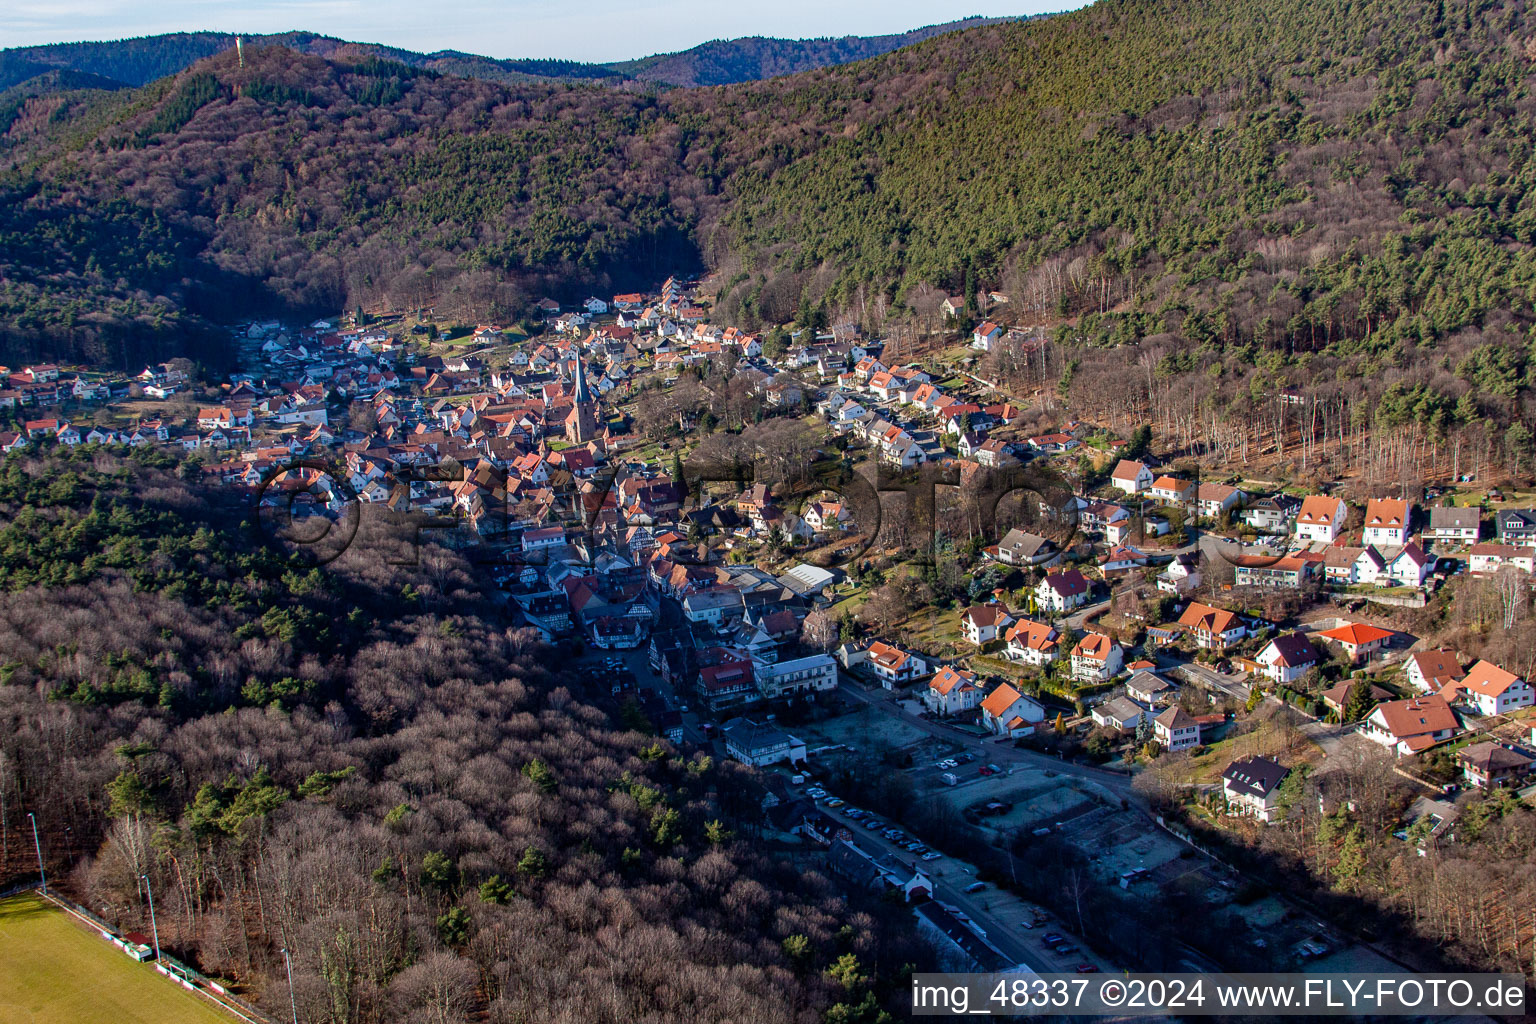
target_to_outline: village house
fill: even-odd
[[[997,547],[997,561],[1012,566],[1049,568],[1060,561],[1061,553],[1056,544],[1049,539],[1017,528],[1009,530]]]
[[[1195,482],[1164,474],[1153,481],[1149,490],[1150,497],[1158,501],[1173,504],[1187,504],[1195,500],[1196,488]]]
[[[1367,502],[1362,538],[1364,545],[1399,546],[1407,544],[1410,531],[1411,506],[1407,501],[1395,499],[1372,499]]]
[[[1457,752],[1456,761],[1461,768],[1464,780],[1471,786],[1481,789],[1501,788],[1512,785],[1530,772],[1534,760],[1530,755],[1500,743],[1486,741],[1470,745]]]
[[[1188,631],[1199,647],[1217,650],[1222,650],[1241,639],[1248,632],[1243,622],[1235,613],[1196,602],[1191,602],[1179,619],[1178,624]]]
[[[1178,694],[1178,687],[1154,672],[1144,669],[1136,671],[1126,683],[1126,693],[1130,698],[1146,705],[1155,706],[1173,699]]]
[[[1210,519],[1219,519],[1244,502],[1247,496],[1241,489],[1229,485],[1216,483],[1201,483],[1197,489],[1196,502],[1198,515]]]
[[[1239,518],[1246,524],[1262,532],[1276,534],[1288,531],[1291,520],[1299,510],[1300,502],[1288,495],[1278,494],[1248,503],[1239,514]]]
[[[781,762],[800,763],[806,760],[806,747],[803,741],[769,724],[763,724],[747,718],[733,718],[722,725],[720,731],[727,753],[739,762],[757,767],[762,767]]]
[[[1154,737],[1162,746],[1165,751],[1176,752],[1199,745],[1199,725],[1195,718],[1181,708],[1175,706],[1167,709],[1153,720],[1153,729]]]
[[[1338,645],[1352,665],[1369,659],[1371,655],[1383,649],[1390,644],[1396,633],[1365,623],[1346,623],[1348,624],[1314,634],[1318,638]]]
[[[1462,677],[1464,671],[1454,652],[1442,649],[1410,653],[1404,664],[1404,673],[1408,682],[1420,692],[1437,692],[1444,686]]]
[[[995,602],[966,608],[960,619],[967,641],[979,647],[991,642],[999,637],[1002,633],[1014,620],[1005,608]]]
[[[1172,560],[1156,578],[1156,587],[1160,591],[1176,595],[1182,595],[1198,587],[1202,579],[1197,555],[1188,553],[1179,553]]]
[[[1409,699],[1385,702],[1376,706],[1361,727],[1359,734],[1402,756],[1413,755],[1451,738],[1461,727],[1456,715],[1444,698],[1437,694],[1429,694]]]
[[[1299,679],[1310,669],[1316,666],[1319,660],[1319,655],[1306,636],[1300,633],[1291,633],[1271,639],[1255,657],[1264,676],[1277,684],[1288,684]]]
[[[1501,569],[1508,566],[1525,573],[1536,571],[1536,547],[1519,547],[1503,543],[1481,542],[1468,549],[1468,568],[1472,573],[1481,575],[1497,573]]]
[[[1018,736],[1031,731],[1034,725],[1044,720],[1045,711],[1042,705],[1030,698],[1021,694],[1008,684],[1000,684],[981,704],[983,725],[992,733],[1005,736]]]
[[[1427,540],[1448,546],[1462,546],[1476,544],[1481,535],[1481,513],[1475,508],[1433,507],[1429,511],[1429,524],[1424,536]]]
[[[1154,475],[1149,467],[1140,462],[1129,460],[1120,460],[1110,475],[1112,485],[1129,495],[1138,495],[1152,486]]]
[[[879,640],[869,643],[864,661],[885,688],[892,689],[928,674],[931,670],[925,661],[918,655]]]
[[[1223,773],[1223,793],[1228,801],[1242,813],[1251,814],[1267,824],[1277,820],[1281,813],[1278,804],[1280,788],[1290,770],[1267,757],[1253,756],[1232,762]]]
[[[1536,510],[1528,509],[1501,509],[1495,515],[1495,537],[1500,544],[1522,547],[1529,547],[1536,544]]]
[[[932,679],[924,696],[924,701],[930,709],[939,714],[952,715],[971,710],[981,703],[981,690],[976,684],[976,673],[945,666]]]
[[[1059,653],[1060,633],[1050,625],[1022,617],[1008,628],[1005,634],[1006,645],[1004,656],[1013,661],[1042,667],[1054,661]]]
[[[1458,701],[1474,708],[1483,716],[1497,715],[1533,705],[1533,690],[1528,682],[1486,660],[1479,660],[1468,671],[1466,677],[1442,687],[1439,693],[1449,701]]]
[[[1071,667],[1073,679],[1079,683],[1094,684],[1107,682],[1120,672],[1123,659],[1122,648],[1108,636],[1089,632],[1074,647],[1071,656]]]
[[[1061,614],[1081,606],[1087,602],[1090,591],[1090,582],[1079,570],[1071,569],[1049,574],[1035,587],[1035,595],[1038,607],[1047,612]]]
[[[1236,556],[1234,570],[1234,586],[1249,586],[1279,589],[1300,589],[1305,582],[1313,578],[1317,562],[1303,554],[1292,554],[1276,559],[1263,556]]]
[[[1321,542],[1330,545],[1337,540],[1347,517],[1347,507],[1342,499],[1317,495],[1304,498],[1296,519],[1296,535],[1298,540],[1307,543]]]
[[[1095,725],[1109,728],[1124,732],[1135,729],[1139,724],[1146,713],[1146,709],[1132,699],[1123,696],[1114,698],[1095,707],[1091,711],[1090,716]]]

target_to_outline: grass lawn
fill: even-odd
[[[10,1024],[228,1024],[232,1019],[155,970],[151,963],[138,963],[37,895],[28,894],[0,901],[0,1019]]]

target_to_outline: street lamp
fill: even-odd
[[[297,1014],[293,983],[291,961],[288,950],[284,946],[280,950],[284,957],[287,974],[288,985],[290,992],[290,1002],[293,1024],[298,1024],[298,1018]]]
[[[157,924],[153,904],[152,889],[147,874],[141,876],[148,898],[149,908],[151,916],[152,930],[157,965],[162,961],[158,936]]]
[[[47,884],[37,825],[33,813],[28,812],[28,817],[31,823],[32,830],[34,835],[34,844],[37,857],[43,894],[47,895]]]

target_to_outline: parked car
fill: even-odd
[[[864,827],[868,830],[873,831],[879,828],[881,823],[876,819],[872,819],[866,822]]]
[[[1046,945],[1050,946],[1064,941],[1064,937],[1056,933],[1048,933],[1043,938],[1042,942]]]
[[[1059,955],[1065,956],[1080,952],[1079,948],[1074,945],[1064,944],[1056,947],[1055,952]]]
[[[826,801],[826,806],[833,808],[837,808],[844,805],[845,801],[840,798],[832,797]]]
[[[937,852],[929,850],[931,851],[926,852],[921,855],[921,860],[928,861],[939,859],[942,855]]]
[[[1076,968],[1076,973],[1098,973],[1100,970],[1099,966],[1089,963],[1081,963]]]
[[[986,889],[986,883],[978,881],[965,887],[963,891],[966,893],[975,893]]]

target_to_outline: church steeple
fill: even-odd
[[[594,399],[587,381],[584,360],[578,352],[575,369],[573,399],[574,403],[592,403]]]

